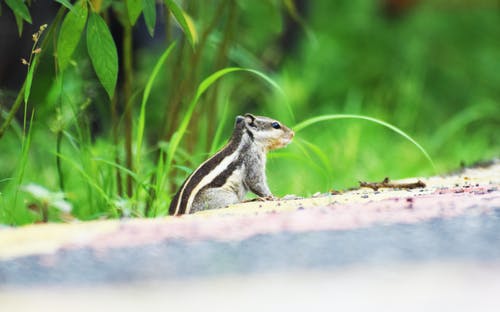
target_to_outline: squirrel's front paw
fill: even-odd
[[[278,197],[276,197],[273,195],[268,195],[270,196],[260,197],[257,199],[260,201],[271,201],[278,200]]]
[[[246,202],[254,202],[258,201],[262,202],[267,201],[272,201],[280,199],[272,195],[268,195],[270,196],[259,197],[243,201]]]

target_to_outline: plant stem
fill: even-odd
[[[61,191],[64,192],[64,178],[62,169],[61,156],[60,158],[61,152],[61,146],[63,135],[63,131],[64,130],[60,129],[57,131],[56,146],[56,165],[59,178],[59,186]]]
[[[195,88],[199,75],[200,68],[199,64],[207,43],[209,35],[213,32],[222,19],[225,10],[229,3],[235,2],[230,0],[226,0],[220,2],[216,9],[214,14],[210,22],[202,34],[196,51],[193,54],[191,58],[190,70],[188,78],[185,80],[192,84],[187,89],[190,95],[194,92]],[[188,149],[192,150],[196,143],[192,138],[187,140]],[[192,120],[193,125],[199,125],[198,121],[199,117],[194,113]]]
[[[42,221],[43,223],[47,223],[48,221],[48,203],[44,202],[43,201],[41,209],[42,217]]]
[[[0,139],[2,138],[5,133],[6,130],[10,125],[14,116],[17,112],[23,101],[24,93],[26,82],[27,81],[25,81],[19,92],[13,105],[10,110],[8,115],[6,119],[0,128]]]
[[[19,92],[13,105],[10,110],[8,115],[6,119],[0,128],[0,140],[5,133],[5,132],[10,125],[22,102],[24,98],[24,93],[26,85],[26,80],[25,80]],[[52,37],[55,27],[56,29],[55,25],[59,25],[60,21],[66,10],[64,6],[61,6],[54,20],[48,29],[46,34],[43,39],[39,47],[40,47],[42,52],[36,56],[39,58],[42,56],[49,41],[48,38]],[[34,65],[38,67],[38,62]],[[37,70],[35,66],[34,71]]]
[[[236,1],[230,1],[229,6],[229,10],[224,32],[224,36],[222,42],[219,47],[213,72],[223,68],[227,62],[227,53],[235,32],[237,16]],[[213,112],[206,114],[209,119],[207,133],[208,131],[207,139],[212,140],[214,137],[216,129],[218,112],[217,111],[217,103],[219,91],[219,84],[215,84],[207,96],[207,105],[205,105],[205,112]],[[210,146],[212,142],[207,142],[207,146]]]
[[[132,100],[132,83],[133,79],[132,58],[132,28],[129,22],[124,25],[123,46],[123,56],[124,78],[124,94],[125,114],[124,118],[125,134],[125,146],[126,168],[133,172],[132,135],[133,130],[132,125],[132,103],[128,103]],[[132,176],[127,175],[126,182],[126,193],[130,199],[133,195],[133,185]]]
[[[171,18],[170,11],[167,5],[164,6],[165,25],[165,40],[166,42],[170,42],[172,39],[172,29],[170,26],[171,22]]]
[[[165,111],[169,113],[166,115],[174,117],[179,116],[182,99],[193,97],[193,93],[197,82],[197,76],[199,72],[199,61],[203,53],[208,37],[220,21],[225,8],[228,3],[228,0],[220,1],[210,22],[203,32],[195,51],[191,55],[187,72],[187,77],[181,80],[178,87],[174,90],[177,90],[173,96]],[[171,122],[166,122],[168,126],[164,135],[168,140],[175,131],[176,127],[173,123],[172,117],[164,119]],[[179,52],[179,58],[176,63],[176,65],[180,71],[185,63],[182,58],[184,44],[186,40],[184,39],[181,43],[181,48]],[[172,81],[179,80],[177,75],[173,77]],[[177,67],[173,73],[176,73]]]
[[[118,120],[117,105],[117,96],[115,95],[111,101],[111,110],[112,130],[112,134],[114,146],[115,162],[118,165],[120,165],[120,159],[118,151],[119,141],[118,136],[119,138],[118,129],[119,129],[118,124],[119,118]],[[118,196],[121,197],[123,196],[123,190],[121,172],[117,167],[116,172],[116,184]]]

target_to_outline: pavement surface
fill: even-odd
[[[82,223],[37,225],[0,230],[0,301],[7,311],[97,309],[101,308],[127,310],[142,308],[168,308],[188,311],[211,307],[221,310],[253,311],[258,310],[303,310],[307,308],[326,310],[418,310],[497,311],[500,299],[500,164],[495,162],[485,167],[471,168],[450,176],[406,179],[400,183],[423,181],[427,187],[414,189],[361,189],[334,195],[330,194],[303,199],[243,203],[231,207],[180,217],[99,221]]]

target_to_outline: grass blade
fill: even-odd
[[[132,171],[124,166],[120,165],[115,162],[107,160],[102,158],[97,157],[92,159],[95,161],[100,162],[101,162],[110,166],[116,169],[120,170],[129,175],[137,182],[138,180],[138,178],[136,174]]]
[[[461,130],[465,128],[470,124],[489,118],[495,118],[500,119],[498,113],[498,104],[494,103],[483,103],[485,104],[473,105],[468,107],[451,117],[440,127],[434,132],[431,143],[432,148],[436,149],[439,147],[445,147],[447,141],[451,140],[452,136]]]
[[[151,74],[147,82],[142,98],[139,119],[137,128],[136,153],[136,166],[140,166],[141,150],[143,141],[145,125],[146,115],[146,105],[154,82],[158,74],[171,52],[175,46],[176,42],[173,42],[166,50],[155,65]]]
[[[112,207],[114,207],[111,199],[106,193],[100,186],[98,182],[96,182],[94,178],[89,175],[86,170],[85,170],[79,165],[69,157],[67,157],[61,154],[57,155],[63,160],[67,162],[71,167],[81,174],[81,175],[92,188],[97,191],[97,192],[102,198],[107,203]],[[117,215],[117,211],[114,211],[116,215]]]
[[[321,165],[323,166],[322,171],[327,173],[327,176],[331,176],[332,172],[331,164],[329,159],[328,157],[319,146],[316,145],[303,139],[297,138],[294,142],[295,144],[302,145],[306,146],[320,161]],[[303,149],[302,146],[301,149]]]
[[[174,157],[181,140],[186,131],[195,108],[200,98],[206,90],[220,78],[230,73],[240,71],[244,71],[252,73],[263,79],[263,80],[267,82],[273,87],[281,91],[281,88],[270,78],[264,74],[258,71],[250,69],[235,67],[228,67],[215,72],[201,82],[197,89],[195,96],[190,103],[186,112],[177,131],[173,134],[168,147],[165,169],[165,174],[162,180],[169,174]]]
[[[403,137],[408,140],[419,149],[431,165],[434,171],[437,171],[433,161],[427,152],[423,147],[407,134],[400,129],[388,123],[378,119],[366,116],[349,114],[333,114],[331,115],[324,115],[307,119],[298,124],[291,128],[297,133],[307,127],[319,122],[332,120],[339,119],[360,119],[369,121],[386,127],[395,132]]]
[[[218,148],[220,144],[220,140],[222,133],[223,128],[225,124],[224,120],[227,120],[228,109],[229,105],[229,98],[226,98],[225,103],[224,101],[222,113],[220,118],[221,122],[219,122],[213,139],[212,142],[209,153],[211,155],[215,153]]]
[[[37,66],[38,59],[38,55],[36,55],[33,59],[32,63],[30,65],[26,79],[26,86],[24,90],[24,102],[25,104],[28,103],[29,95],[30,97],[31,88],[33,80],[34,71]]]
[[[178,23],[185,34],[189,42],[193,49],[196,45],[198,40],[198,35],[196,29],[192,20],[188,14],[173,0],[165,0],[165,4],[170,10]]]
[[[27,134],[25,138],[23,138],[22,145],[20,162],[18,168],[18,173],[16,177],[15,184],[15,188],[14,203],[13,207],[16,207],[17,197],[19,189],[22,183],[27,163],[29,155],[29,152],[31,145],[33,127],[33,123],[35,112],[33,108],[32,112],[29,125]]]

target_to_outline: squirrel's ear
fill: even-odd
[[[245,117],[248,124],[252,124],[256,118],[254,115],[247,113],[246,115],[245,113]]]
[[[237,124],[241,123],[244,119],[244,117],[242,116],[237,116],[235,120],[235,124]]]

